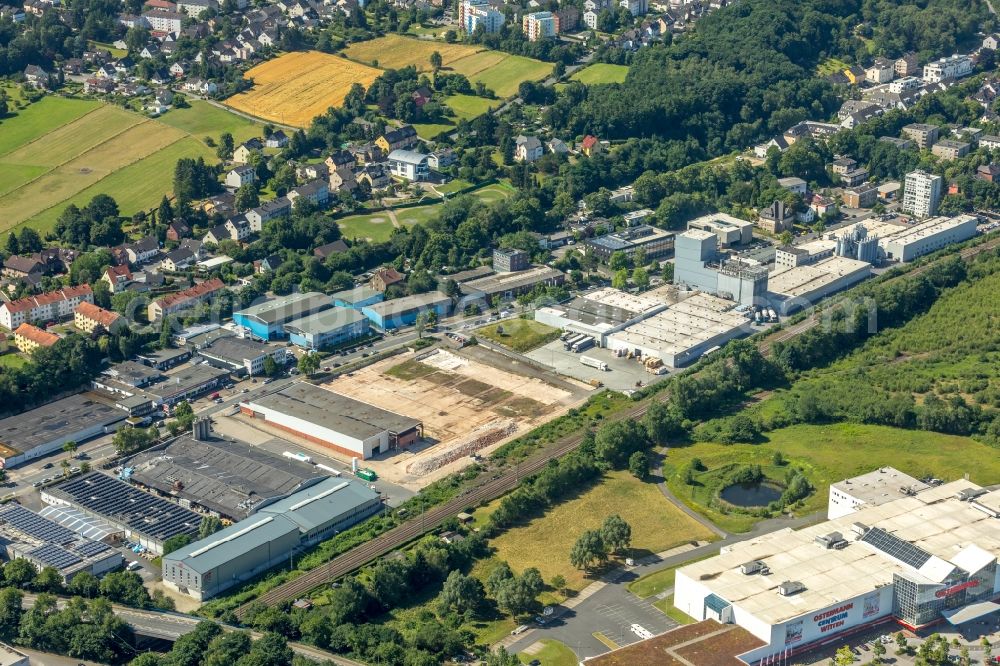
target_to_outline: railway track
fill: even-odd
[[[541,470],[549,461],[556,459],[577,448],[582,440],[582,434],[572,434],[564,437],[527,460],[499,474],[486,483],[422,514],[335,558],[326,564],[315,568],[267,592],[256,599],[237,608],[235,614],[242,621],[253,602],[271,606],[296,599],[325,584],[329,583],[398,548],[432,530],[467,507],[494,500],[515,488],[523,477],[532,475]],[[810,330],[820,323],[819,314],[813,313],[807,318],[760,341],[758,347],[762,354],[768,355],[775,343],[785,341]],[[965,260],[1000,246],[999,237],[992,241],[962,250],[958,255]],[[637,419],[645,413],[648,403],[640,403],[615,416],[611,420]],[[934,266],[934,262],[904,274],[909,276],[922,274]]]

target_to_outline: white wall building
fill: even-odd
[[[923,78],[926,83],[936,83],[947,78],[959,78],[970,74],[973,70],[973,62],[971,56],[955,54],[929,63],[924,66],[923,73]]]
[[[413,151],[397,149],[392,151],[388,157],[390,172],[394,175],[401,178],[412,181],[420,181],[425,180],[429,175],[429,167],[427,155]]]
[[[977,232],[978,218],[973,215],[961,215],[951,218],[940,217],[930,219],[886,238],[880,239],[879,243],[888,259],[907,262],[955,243],[963,242],[975,236]]]
[[[892,467],[883,467],[862,475],[831,484],[829,489],[827,519],[831,520],[843,517],[867,507],[878,506],[902,497],[927,489],[929,485]]]

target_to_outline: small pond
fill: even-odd
[[[764,482],[745,484],[735,484],[725,487],[720,493],[721,499],[735,506],[744,507],[766,507],[770,502],[779,500],[783,491],[782,487]]]

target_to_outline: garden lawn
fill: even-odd
[[[502,98],[510,97],[516,94],[520,83],[524,81],[539,81],[552,74],[553,64],[514,55],[507,55],[504,59],[469,78],[474,82],[480,82]]]
[[[491,107],[500,105],[499,101],[471,95],[460,94],[447,97],[445,101],[445,105],[452,110],[459,119],[470,120],[475,118],[489,111]]]
[[[475,335],[518,352],[523,353],[541,346],[559,338],[561,330],[529,319],[511,319],[496,323],[477,329]]]
[[[478,563],[474,571],[485,579],[500,560],[506,560],[517,573],[529,567],[537,567],[548,584],[555,575],[562,575],[566,580],[566,588],[580,591],[591,581],[569,564],[569,553],[576,540],[585,530],[598,528],[609,515],[618,514],[632,526],[632,555],[641,557],[649,553],[656,553],[696,540],[711,540],[714,535],[665,499],[655,483],[640,481],[622,470],[610,473],[576,497],[562,502],[549,509],[546,514],[520,526],[513,527],[489,542],[496,550],[494,558]],[[483,521],[500,500],[475,511],[477,521]]]
[[[603,63],[595,63],[575,72],[574,74],[570,76],[570,80],[577,81],[586,85],[600,84],[621,83],[625,81],[629,68],[624,65],[619,65]]]
[[[504,183],[494,183],[468,193],[485,203],[491,203],[509,198],[516,192],[510,185]]]
[[[30,362],[24,357],[15,352],[11,352],[0,355],[0,368],[14,369],[22,367],[28,364]]]
[[[69,123],[102,106],[100,102],[70,99],[52,96],[48,96],[22,110],[9,114],[0,121],[0,156],[5,155],[65,124]]]
[[[444,133],[454,129],[455,125],[452,123],[413,123],[413,126],[420,138],[427,140],[432,140]]]
[[[721,473],[723,466],[741,464],[760,464],[767,476],[773,479],[778,471],[770,462],[775,451],[780,451],[791,467],[801,467],[816,490],[805,500],[797,513],[820,511],[826,506],[829,484],[864,473],[883,465],[890,465],[917,478],[928,476],[949,480],[969,473],[972,481],[981,485],[1000,484],[1000,457],[995,449],[965,437],[879,426],[841,423],[829,425],[797,425],[764,433],[764,443],[727,445],[704,442],[669,450],[664,466],[664,475],[671,490],[683,501],[728,531],[740,532],[749,530],[758,518],[737,513],[723,514],[707,505],[720,490]],[[695,475],[696,486],[687,486],[680,475],[693,458],[699,458],[708,469]]]
[[[232,134],[237,145],[250,138],[260,135],[261,129],[257,123],[201,100],[188,100],[190,108],[172,109],[157,119],[161,123],[177,128],[201,140],[206,135],[217,141],[222,133],[228,132]]]
[[[531,653],[521,652],[518,657],[522,664],[528,664],[535,660],[540,661],[542,666],[575,666],[579,663],[579,659],[571,649],[560,641],[549,639],[543,639],[541,642],[543,647],[539,650]]]
[[[365,215],[354,215],[338,219],[337,223],[343,236],[350,239],[367,238],[378,243],[389,239],[394,227],[386,211],[381,212]]]

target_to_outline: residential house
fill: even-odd
[[[258,274],[275,271],[283,262],[281,256],[277,254],[272,254],[260,260],[254,261],[254,272]]]
[[[431,101],[433,94],[431,90],[425,86],[420,86],[411,93],[411,97],[418,108],[423,107],[427,102]]]
[[[59,336],[27,323],[23,323],[14,330],[14,342],[16,347],[22,352],[29,355],[40,348],[47,348],[52,346],[60,340]]]
[[[840,176],[841,183],[847,187],[855,187],[867,181],[869,177],[869,173],[866,168],[857,168],[848,172]]]
[[[343,253],[348,251],[349,247],[344,240],[340,239],[314,248],[313,254],[320,259],[324,260],[330,256]]]
[[[895,74],[900,77],[904,77],[916,75],[920,70],[916,53],[908,53],[896,60],[894,64]]]
[[[24,71],[24,76],[28,84],[32,87],[41,90],[46,90],[49,88],[50,76],[48,72],[39,66],[33,65],[27,65]]]
[[[260,232],[264,223],[272,219],[289,216],[291,213],[291,201],[286,197],[278,197],[246,212],[245,217],[250,225],[251,231],[256,232]]]
[[[23,8],[5,5],[2,6],[0,6],[0,19],[8,19],[13,23],[17,24],[25,22],[26,15]]]
[[[882,84],[891,81],[895,75],[895,62],[889,59],[882,57],[877,57],[873,63],[867,67],[865,71],[866,79],[870,82],[876,84]]]
[[[857,65],[853,65],[843,70],[843,74],[851,85],[859,85],[865,81],[867,75],[865,69]]]
[[[767,154],[772,147],[783,153],[789,147],[789,143],[785,140],[783,136],[777,136],[764,143],[758,145],[753,148],[755,157],[762,159],[766,158]]]
[[[42,263],[38,257],[12,255],[3,261],[2,275],[7,278],[14,279],[28,279],[32,281],[36,281],[42,277],[46,272],[46,266]]]
[[[919,149],[923,150],[929,148],[938,140],[939,134],[939,128],[934,125],[923,123],[913,123],[903,127],[902,134],[915,142]]]
[[[225,287],[224,283],[218,278],[212,278],[189,288],[175,293],[160,297],[149,304],[148,309],[148,317],[151,322],[159,321],[164,317],[189,309],[203,302],[209,302],[217,296]]]
[[[760,228],[773,234],[779,234],[793,227],[794,215],[791,210],[787,209],[783,201],[776,200],[772,205],[759,211],[759,216],[757,224]]]
[[[253,138],[241,144],[234,150],[233,157],[233,162],[244,164],[248,163],[254,153],[260,154],[263,150],[264,146],[263,142],[258,138]]]
[[[149,236],[133,243],[128,243],[122,246],[123,250],[128,262],[133,265],[140,265],[155,257],[160,251],[159,241],[154,236]]]
[[[969,75],[973,70],[973,61],[972,56],[955,54],[926,64],[923,69],[923,78],[926,83],[936,83],[946,79],[951,79],[958,78]]]
[[[371,288],[379,292],[385,292],[389,286],[403,281],[405,277],[392,267],[383,267],[374,271],[369,283]]]
[[[844,206],[851,208],[869,208],[877,204],[878,188],[875,184],[864,183],[859,186],[845,189],[843,195]]]
[[[155,42],[153,42],[143,47],[139,54],[141,58],[148,59],[153,59],[157,57],[160,52],[159,48]]]
[[[805,194],[808,188],[808,185],[805,180],[797,177],[778,178],[778,184],[783,188],[797,194]]]
[[[970,144],[965,142],[948,139],[943,139],[934,144],[931,149],[932,153],[945,160],[951,160],[966,156],[970,150]]]
[[[348,150],[353,156],[357,165],[363,165],[377,163],[381,162],[384,158],[385,154],[380,147],[380,146],[374,143],[367,143],[362,145],[349,147]]]
[[[552,12],[546,11],[525,14],[522,18],[522,32],[529,41],[538,41],[543,39],[554,38],[560,32],[559,19]]]
[[[584,11],[583,18],[584,23],[590,30],[597,30],[598,15],[595,11],[591,10]]]
[[[427,179],[429,175],[429,168],[427,156],[421,153],[407,150],[394,150],[389,154],[388,161],[388,165],[391,173],[396,176],[411,181],[422,181]]]
[[[309,181],[317,179],[328,179],[330,172],[329,167],[324,163],[313,163],[302,165],[296,167],[296,178],[301,181]]]
[[[163,270],[173,272],[181,271],[195,263],[196,258],[193,252],[186,248],[179,248],[167,253],[159,265]],[[217,244],[219,242],[214,240],[206,242],[214,242]],[[215,227],[214,231],[220,227]],[[228,239],[228,236],[223,237]],[[224,226],[220,225],[224,229]]]
[[[990,163],[992,164],[984,164],[977,167],[976,178],[991,183],[1000,182],[1000,165]]]
[[[544,149],[540,140],[535,136],[529,136],[519,135],[516,139],[514,157],[515,161],[522,162],[533,162],[542,157],[544,153]]]
[[[448,148],[443,148],[430,153],[428,156],[428,164],[430,168],[439,171],[449,167],[457,161],[456,155],[452,149]]]
[[[142,18],[147,26],[154,31],[165,33],[176,33],[181,31],[185,15],[180,13],[165,11],[147,11],[142,14]]]
[[[569,148],[561,139],[555,138],[547,143],[548,150],[557,155],[564,155],[569,153]]]
[[[219,7],[217,0],[179,0],[177,4],[179,9],[190,16],[198,18],[210,9],[218,11]]]
[[[180,62],[176,62],[171,64],[168,70],[173,77],[179,78],[183,77],[187,74],[189,67],[186,63]]]
[[[35,296],[31,296],[0,304],[0,325],[12,331],[25,322],[43,322],[51,320],[57,320],[70,316],[77,305],[85,301],[93,303],[93,293],[90,285],[82,285],[75,287],[67,287]]]
[[[854,171],[857,167],[857,162],[853,158],[847,157],[841,157],[834,160],[828,167],[834,174],[843,176],[849,172]]]
[[[268,148],[275,148],[279,149],[287,146],[289,141],[288,136],[281,130],[279,129],[272,132],[270,136],[266,137],[265,142],[265,146]]]
[[[808,200],[808,204],[816,213],[816,215],[821,217],[829,213],[836,213],[837,208],[835,202],[831,199],[814,193]]]
[[[177,220],[167,225],[166,238],[169,241],[178,242],[190,236],[192,232],[191,226],[181,220]]]
[[[997,50],[1000,45],[1000,33],[991,33],[983,39],[982,44],[982,48],[987,49],[993,50]]]
[[[133,280],[133,275],[127,263],[122,265],[111,266],[107,268],[101,278],[109,287],[109,291],[113,294],[125,291],[128,286]]]
[[[114,335],[127,327],[127,320],[117,313],[105,309],[88,302],[83,302],[74,309],[74,325],[77,329],[89,334],[93,333],[100,328]]]
[[[381,164],[372,164],[364,167],[356,177],[358,183],[366,185],[368,189],[373,191],[383,189],[391,185],[392,180],[387,170]]]
[[[226,174],[225,181],[226,186],[237,189],[245,185],[251,185],[255,183],[257,179],[255,167],[246,164],[235,167]]]
[[[581,152],[588,157],[601,153],[603,148],[599,140],[594,135],[586,135],[581,143]]]
[[[375,142],[384,154],[389,154],[396,150],[402,150],[410,148],[418,142],[419,138],[414,128],[410,125],[405,125],[397,129],[388,131],[377,139]]]
[[[553,10],[553,14],[558,20],[559,32],[570,32],[574,31],[578,28],[580,19],[580,12],[578,8],[572,5],[565,5],[559,9]]]
[[[287,199],[295,206],[296,202],[300,197],[311,202],[322,210],[328,206],[330,197],[330,191],[327,183],[321,180],[316,180],[301,186],[293,188],[286,195]]]

